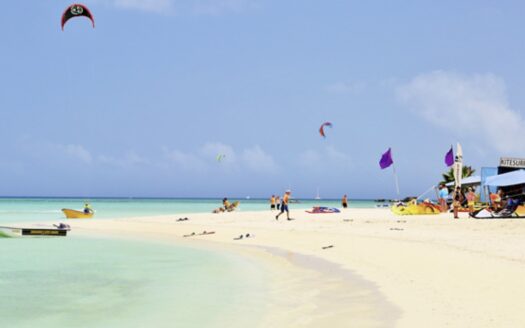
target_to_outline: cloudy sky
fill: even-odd
[[[381,153],[392,147],[402,195],[417,195],[438,181],[445,168],[443,157],[453,143],[462,142],[465,163],[478,168],[497,165],[500,156],[525,157],[525,121],[522,110],[525,104],[525,92],[523,20],[525,5],[522,1],[402,1],[142,0],[84,0],[96,18],[95,30],[85,18],[72,19],[61,32],[60,15],[71,2],[52,0],[11,1],[3,6],[0,28],[1,41],[0,73],[0,195],[85,196],[242,196],[263,197],[290,187],[298,197],[314,197],[318,187],[322,197],[380,198],[396,196],[392,170],[380,171],[378,163]],[[319,126],[326,121],[334,123],[324,139],[318,135]],[[218,153],[226,155],[220,163],[215,160]]]

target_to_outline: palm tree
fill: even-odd
[[[444,184],[455,181],[453,168],[450,168],[450,170],[442,174],[443,179],[444,180],[440,182],[440,184]],[[462,178],[470,177],[471,176],[475,173],[475,169],[474,169],[470,166],[463,166],[462,171]]]

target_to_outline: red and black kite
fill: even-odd
[[[95,25],[94,18],[90,11],[85,5],[79,4],[72,4],[65,10],[62,16],[61,21],[61,26],[63,31],[66,23],[69,19],[77,17],[82,17],[80,16],[86,17],[91,20],[93,28]]]
[[[327,137],[325,136],[324,127],[327,126],[331,128],[332,127],[332,123],[328,122],[326,122],[322,124],[319,130],[319,132],[322,137]]]

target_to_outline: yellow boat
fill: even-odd
[[[93,212],[89,213],[86,213],[82,211],[79,211],[71,209],[62,209],[63,213],[65,214],[66,218],[71,219],[87,219],[92,218],[94,214]]]

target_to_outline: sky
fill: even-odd
[[[461,141],[465,164],[476,168],[497,166],[500,156],[525,157],[525,120],[522,109],[525,104],[523,16],[525,5],[522,1],[420,1],[126,0],[84,0],[95,17],[95,29],[86,18],[71,19],[62,32],[59,18],[70,2],[58,0],[30,0],[4,2],[0,22],[1,49],[0,54],[0,196],[242,197],[265,197],[291,188],[295,197],[310,197],[337,198],[346,193],[351,198],[395,198],[396,194],[392,168],[381,170],[378,164],[381,154],[391,146],[402,196],[418,195],[439,181],[445,170],[444,156],[451,146]],[[322,139],[317,129],[327,121],[334,123]],[[217,154],[225,154],[223,161],[217,162]]]

